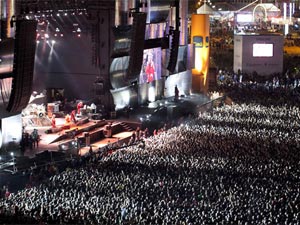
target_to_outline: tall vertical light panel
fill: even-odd
[[[195,63],[195,67],[192,71],[192,92],[202,92],[206,93],[208,89],[208,85],[207,76],[209,68],[209,42],[210,38],[209,33],[210,28],[209,19],[209,14],[193,14],[191,22],[191,41],[194,45]]]

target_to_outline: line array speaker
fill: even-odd
[[[128,80],[129,79],[134,79],[138,78],[139,75],[141,70],[143,59],[144,42],[145,37],[146,21],[146,13],[140,12],[136,13],[133,13],[133,17],[132,34],[130,50],[129,54],[130,58],[129,59],[129,63],[126,75]]]
[[[179,45],[180,31],[178,30],[174,30],[172,36],[171,49],[169,61],[167,68],[172,74],[175,70],[177,64],[178,52]]]
[[[37,20],[17,20],[16,23],[15,39],[14,56],[13,73],[12,90],[10,98],[7,107],[7,111],[12,112],[19,112],[24,109],[27,105],[31,96],[33,79],[34,63],[36,44],[36,34]]]

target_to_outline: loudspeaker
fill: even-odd
[[[1,22],[1,28],[0,33],[1,31],[0,35],[1,33],[1,38],[2,40],[7,38],[7,20],[6,19],[2,19]]]
[[[17,20],[16,23],[15,39],[14,56],[12,87],[10,98],[7,107],[7,112],[19,112],[23,110],[27,105],[31,96],[33,79],[34,63],[36,44],[36,34],[37,20]]]
[[[171,49],[169,61],[167,69],[172,73],[174,72],[176,67],[178,55],[179,41],[180,35],[180,31],[178,30],[174,30],[172,36]]]
[[[144,42],[145,37],[146,21],[146,17],[147,17],[146,13],[140,12],[136,13],[133,13],[133,23],[132,27],[131,44],[129,54],[130,58],[129,59],[129,64],[126,75],[128,80],[129,79],[137,79],[140,73],[142,65],[143,59]]]

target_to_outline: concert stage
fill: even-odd
[[[27,147],[24,156],[34,157],[37,154],[46,150],[51,151],[57,151],[75,154],[85,155],[89,151],[91,146],[93,151],[98,151],[99,148],[103,148],[109,144],[114,144],[118,143],[118,145],[128,142],[133,132],[138,127],[143,129],[148,128],[151,134],[151,131],[158,128],[161,124],[177,120],[181,117],[187,116],[191,114],[195,115],[200,111],[205,111],[211,108],[210,100],[205,94],[195,94],[187,96],[181,96],[177,99],[171,97],[158,100],[125,112],[121,111],[117,112],[117,119],[113,120],[93,120],[88,117],[82,116],[77,124],[71,123],[67,124],[63,115],[62,118],[56,118],[56,124],[57,128],[51,128],[51,125],[45,126],[26,126],[25,131],[30,134],[35,129],[37,129],[40,137],[39,147],[31,149]],[[111,135],[105,135],[107,125],[111,124]]]
[[[31,149],[27,144],[23,155],[20,150],[14,151],[14,156],[9,155],[13,152],[7,152],[7,154],[2,156],[2,160],[0,163],[0,173],[6,171],[14,172],[16,167],[18,171],[22,171],[32,167],[46,165],[51,162],[63,162],[70,159],[75,156],[79,155],[83,156],[87,154],[91,148],[94,153],[106,149],[108,145],[113,145],[114,148],[128,143],[134,131],[139,127],[143,130],[147,128],[151,136],[154,129],[158,129],[166,123],[177,125],[182,122],[181,118],[190,114],[197,115],[197,112],[210,110],[213,104],[210,98],[203,94],[195,94],[187,96],[179,96],[178,100],[173,97],[166,98],[132,109],[126,112],[118,111],[114,120],[95,120],[85,115],[78,119],[76,124],[72,123],[66,124],[64,114],[56,118],[56,128],[51,128],[51,124],[48,117],[43,117],[39,119],[42,121],[35,121],[31,118],[25,117],[23,119],[28,122],[24,127],[24,131],[30,135],[35,128],[40,136],[39,146]],[[106,129],[109,125],[111,133]],[[11,162],[16,166],[14,167]]]

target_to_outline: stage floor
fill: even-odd
[[[26,127],[25,131],[30,134],[34,129],[37,129],[40,136],[39,146],[31,149],[27,147],[23,155],[31,158],[35,157],[35,155],[47,150],[50,151],[63,151],[58,147],[63,144],[71,141],[75,141],[77,137],[83,137],[82,133],[90,127],[94,126],[97,122],[97,120],[91,120],[81,125],[74,125],[76,124],[71,125],[70,129],[64,129],[56,133],[46,133],[47,130],[51,129],[51,126],[39,127]],[[110,138],[104,137],[90,144],[94,152],[98,151],[98,149],[103,147],[109,144],[114,144],[119,142],[119,144],[123,143],[132,136],[134,130],[130,131],[125,130],[114,134]],[[71,131],[76,129],[83,132],[80,132],[80,134],[76,135],[72,138],[68,137],[64,138],[60,138],[67,133]],[[88,153],[91,147],[88,146],[84,146],[77,150],[80,155],[84,155]],[[56,118],[56,126],[61,127],[65,126],[65,118]],[[123,123],[120,121],[113,121],[109,120],[112,124],[113,125]],[[104,129],[104,126],[101,126],[96,129],[99,130]]]

